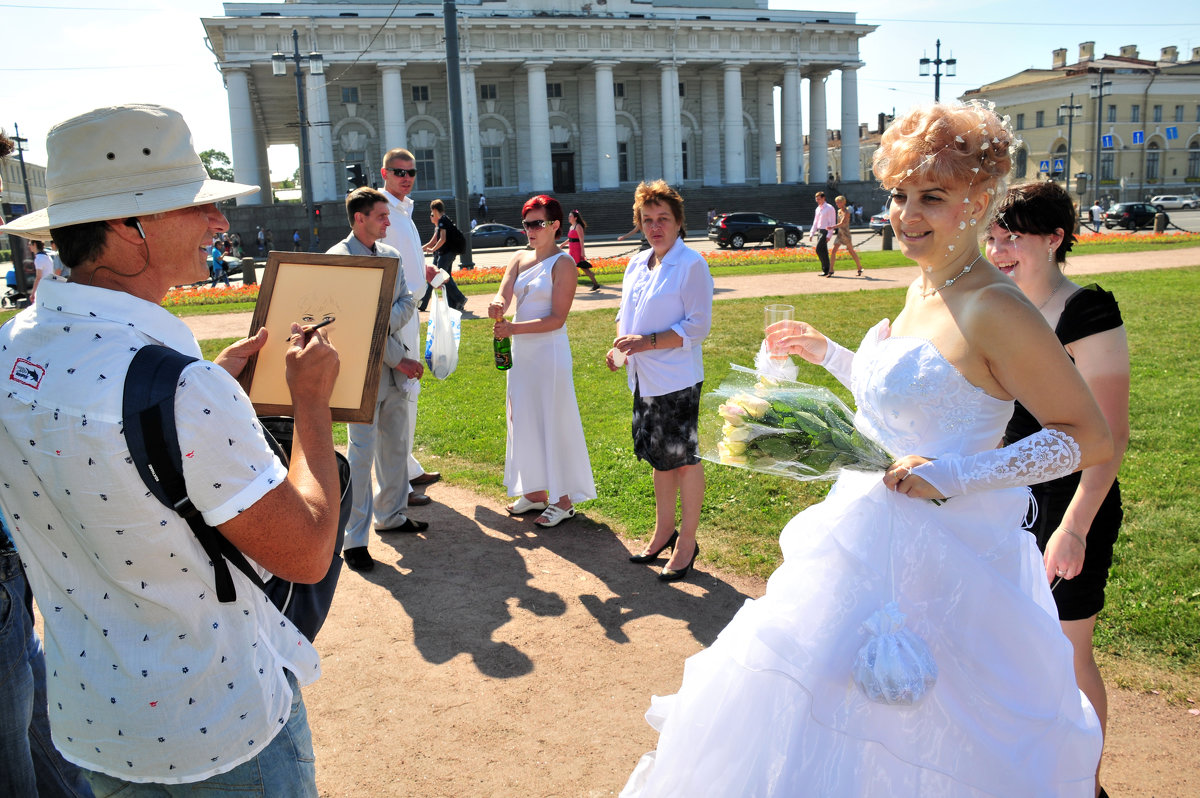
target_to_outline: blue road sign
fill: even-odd
[[[1132,144],[1140,144],[1144,143],[1144,131],[1137,130],[1133,132],[1132,137]]]
[[[1047,160],[1041,160],[1039,167],[1039,172],[1045,173],[1049,173],[1050,162]]]
[[[1178,128],[1174,126],[1170,126],[1165,129],[1166,140],[1173,140],[1178,139]]]
[[[1063,172],[1065,168],[1065,164],[1064,159],[1059,158],[1054,160],[1054,172],[1059,173]]]
[[[1107,135],[1102,135],[1101,140],[1102,148],[1107,149],[1112,149],[1114,145],[1113,135],[1109,134],[1105,134]]]

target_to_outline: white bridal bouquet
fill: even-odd
[[[730,373],[717,390],[706,394],[702,402],[701,437],[702,457],[711,461],[803,481],[833,479],[842,468],[876,471],[885,470],[894,460],[885,450],[854,427],[852,411],[828,389],[768,375],[732,364]]]

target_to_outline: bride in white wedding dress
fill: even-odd
[[[940,798],[944,796],[1092,797],[1102,735],[1095,713],[1074,682],[1071,646],[1062,634],[1036,542],[1022,526],[1029,500],[1027,486],[1106,460],[1112,447],[1104,417],[1049,327],[1015,285],[979,255],[979,243],[1011,167],[1012,131],[988,108],[976,105],[915,108],[885,132],[873,169],[892,194],[891,222],[903,253],[923,267],[895,321],[882,320],[866,334],[856,354],[836,344],[803,322],[781,322],[768,329],[768,346],[825,366],[853,392],[859,428],[901,457],[882,474],[844,472],[824,501],[801,512],[782,530],[783,565],[771,576],[764,598],[747,602],[710,648],[689,659],[678,694],[654,698],[647,719],[661,732],[657,750],[642,757],[621,795],[627,798],[793,796]],[[1014,445],[997,449],[1016,398],[1043,424],[1043,431]]]

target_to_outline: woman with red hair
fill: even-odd
[[[512,337],[512,366],[507,373],[507,437],[504,481],[510,496],[518,497],[507,509],[513,516],[540,509],[536,525],[550,529],[575,515],[574,502],[595,498],[596,493],[573,384],[571,353],[565,325],[577,284],[575,261],[560,250],[557,241],[564,220],[560,203],[547,195],[537,195],[526,202],[521,211],[530,249],[517,252],[510,260],[500,286],[488,309],[496,338]],[[512,321],[504,319],[504,314],[515,298],[515,312]]]

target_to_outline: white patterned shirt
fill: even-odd
[[[653,251],[647,248],[632,257],[624,274],[620,309],[618,313],[618,335],[647,335],[671,329],[683,338],[682,348],[650,349],[629,356],[626,363],[628,386],[632,392],[636,384],[641,397],[653,397],[688,388],[703,380],[703,361],[701,343],[710,333],[714,284],[706,260],[679,237],[654,270],[646,268]]]
[[[238,595],[233,603],[218,603],[211,564],[185,520],[150,496],[130,458],[121,426],[124,375],[135,352],[146,343],[159,343],[198,358],[200,350],[188,327],[166,310],[125,293],[47,278],[41,282],[36,303],[0,329],[0,367],[8,378],[0,398],[0,497],[45,622],[49,712],[54,742],[66,758],[86,768],[136,782],[191,783],[227,771],[260,753],[288,720],[291,698],[285,668],[304,686],[319,676],[319,658],[311,645],[238,569],[230,567]],[[253,408],[239,385],[219,366],[201,360],[185,368],[176,395],[176,419],[188,493],[208,524],[221,525],[274,489],[288,475],[260,434]]]

